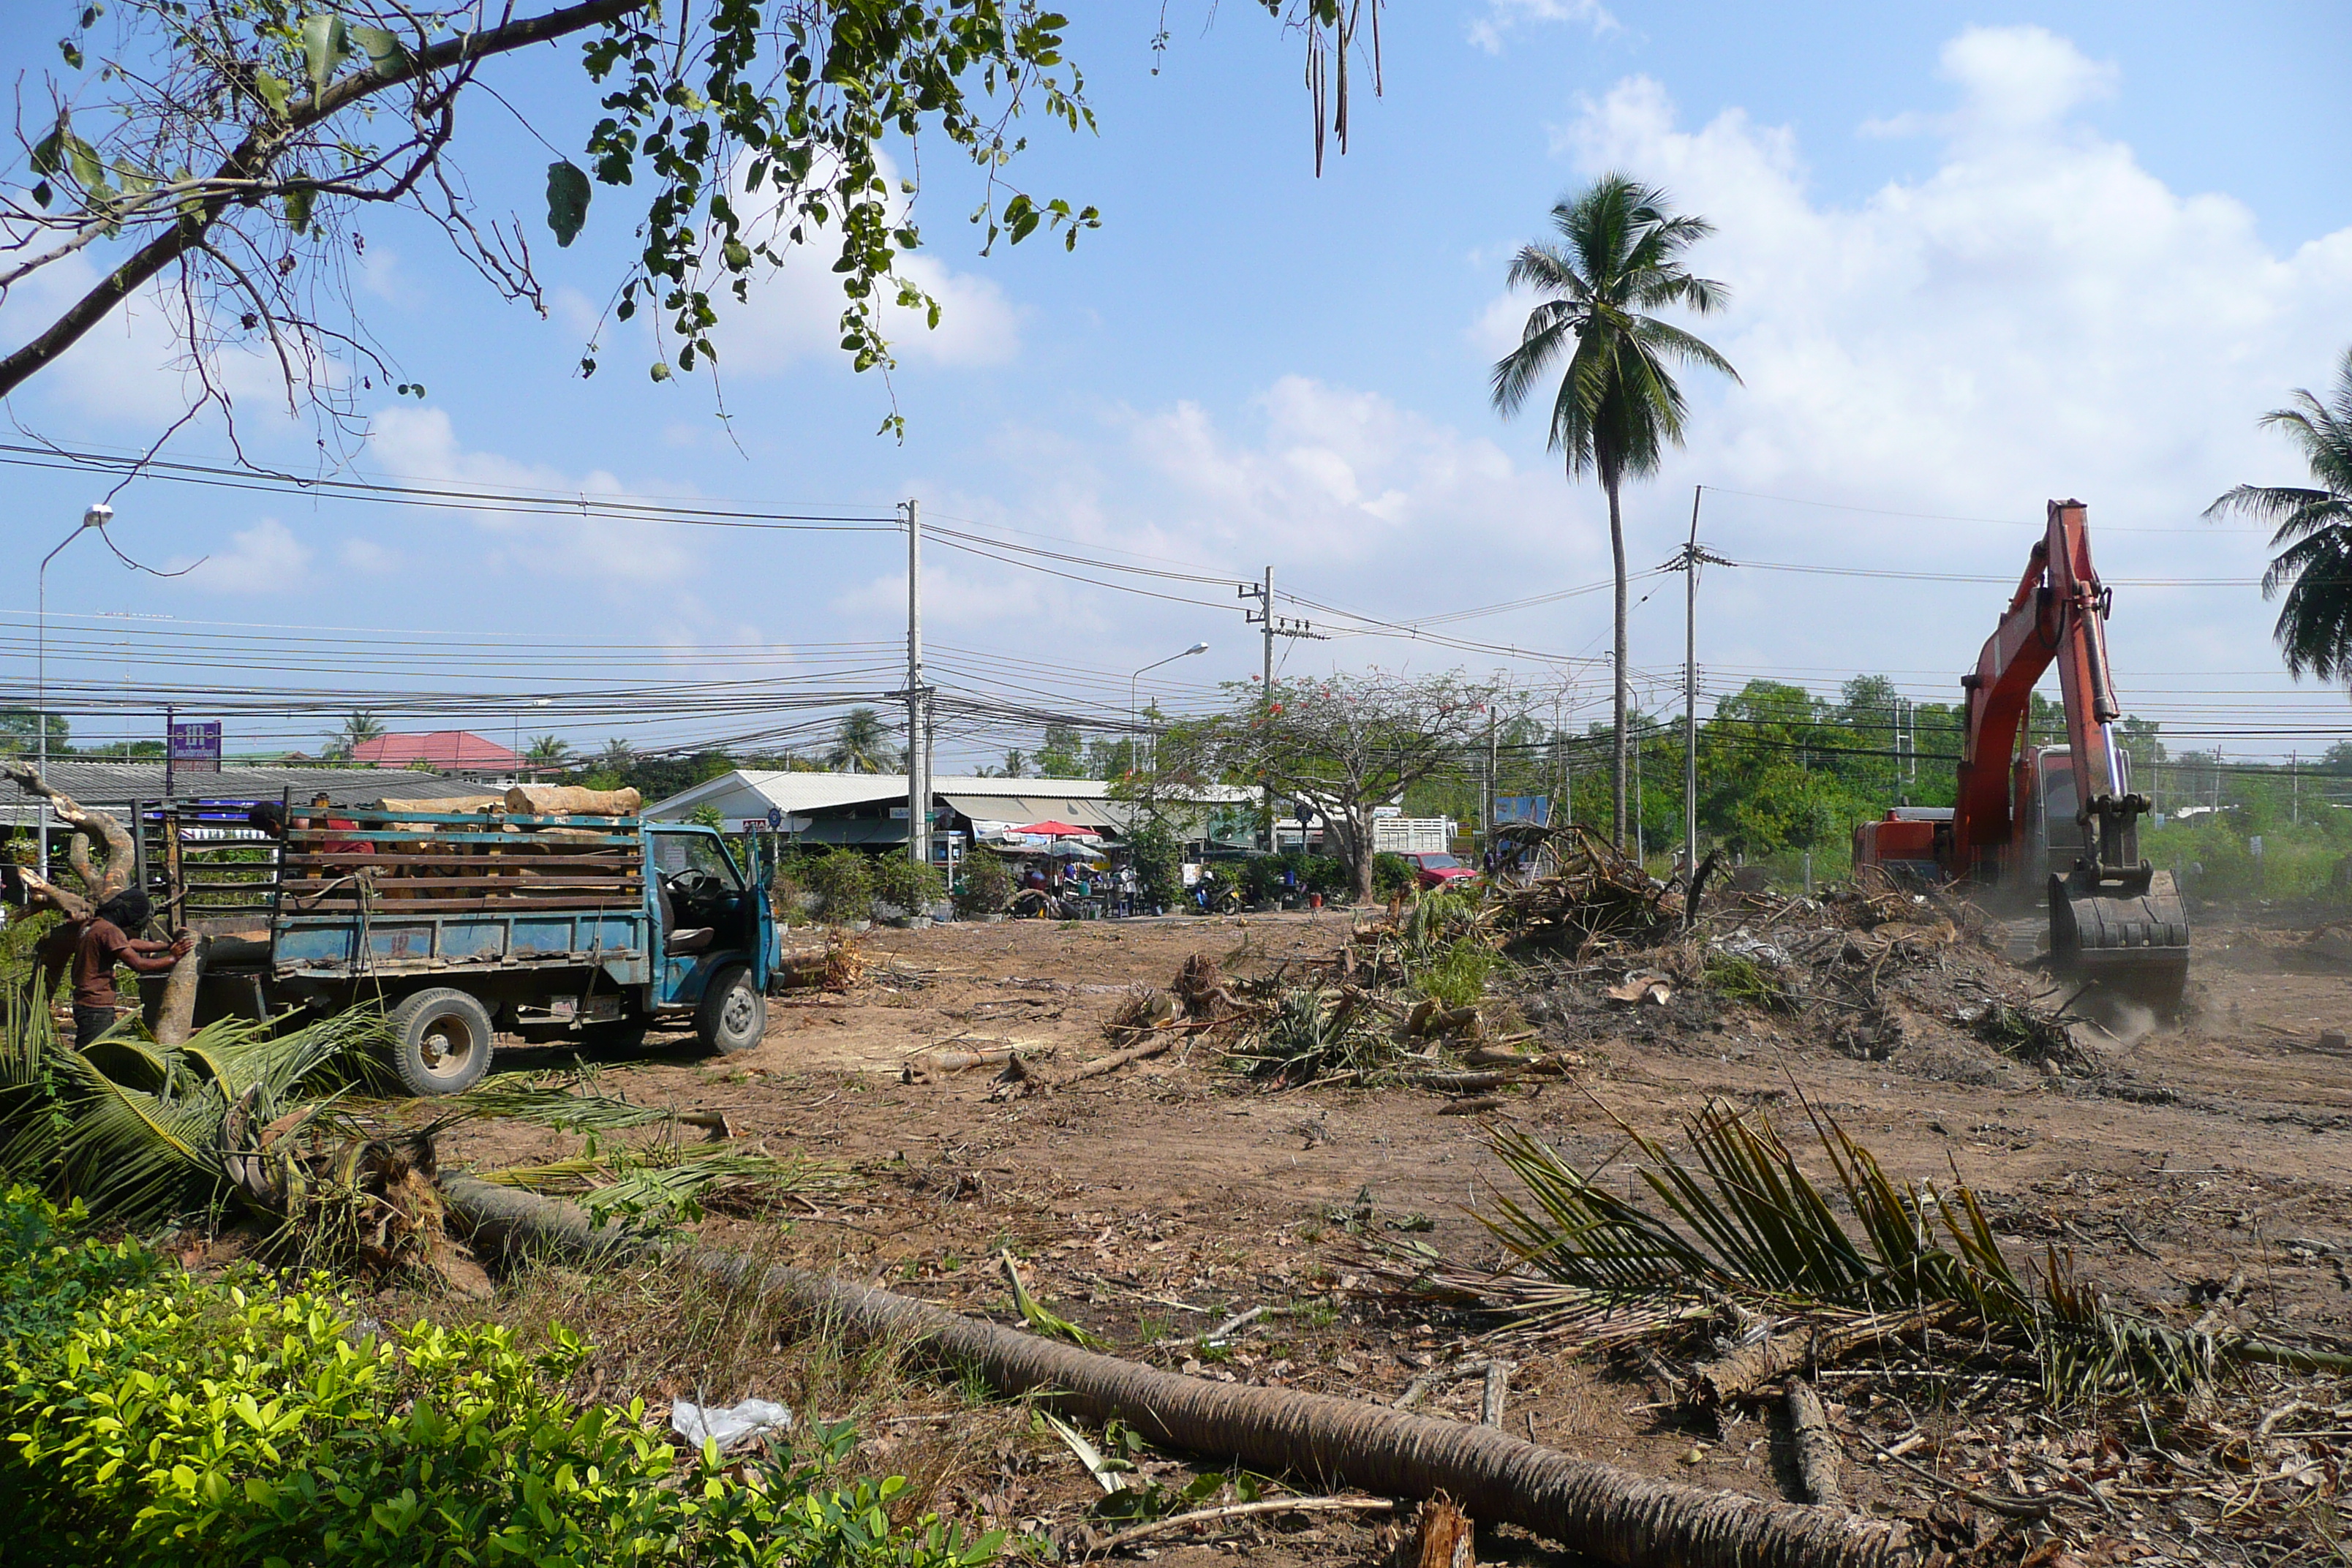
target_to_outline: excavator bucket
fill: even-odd
[[[2073,879],[2053,875],[2049,890],[2053,960],[2056,968],[2095,980],[2132,999],[2168,1014],[2177,1009],[2182,998],[2189,963],[2189,922],[2171,872],[2152,871],[2144,887],[2135,891],[2129,883],[2110,883],[2088,889]]]

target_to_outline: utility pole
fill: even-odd
[[[1729,566],[1735,563],[1697,545],[1696,539],[1704,486],[1695,486],[1689,537],[1685,549],[1664,565],[1664,570],[1678,570],[1686,574],[1686,633],[1685,740],[1685,873],[1694,875],[1696,863],[1697,804],[1696,733],[1696,598],[1699,566],[1705,563]]]
[[[1492,704],[1488,704],[1489,720],[1485,787],[1484,791],[1483,828],[1486,847],[1490,851],[1494,846],[1496,823],[1497,744],[1496,713]]]
[[[1273,569],[1270,564],[1265,571],[1262,583],[1239,584],[1237,597],[1258,599],[1258,608],[1245,612],[1245,624],[1261,626],[1264,644],[1261,696],[1262,714],[1271,718],[1275,638],[1278,637],[1328,641],[1324,634],[1315,634],[1307,620],[1276,616],[1273,608]],[[1262,784],[1260,847],[1269,851],[1275,848],[1271,782]]]
[[[2299,826],[2299,750],[2291,753],[2291,825]]]
[[[1274,666],[1273,567],[1269,564],[1265,571],[1260,595],[1264,613],[1263,663],[1261,691],[1262,713],[1270,725]],[[1261,813],[1265,835],[1261,847],[1271,853],[1276,847],[1271,783],[1262,783]],[[1303,858],[1306,850],[1305,828],[1302,824],[1300,851]]]
[[[908,858],[920,868],[930,864],[930,826],[929,743],[921,643],[920,545],[919,502],[911,498],[904,503],[908,536]]]

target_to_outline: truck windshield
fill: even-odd
[[[1451,854],[1431,853],[1415,857],[1420,866],[1427,869],[1441,869],[1458,868],[1459,863]]]
[[[656,869],[665,877],[688,872],[702,872],[717,878],[728,889],[740,891],[742,884],[740,877],[717,838],[701,833],[667,833],[656,835],[654,848]]]

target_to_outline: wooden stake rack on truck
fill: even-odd
[[[394,1033],[394,1066],[412,1093],[446,1095],[470,1087],[488,1066],[495,1032],[625,1049],[656,1025],[691,1026],[704,1048],[725,1054],[750,1048],[761,1037],[776,936],[760,866],[740,867],[718,831],[624,815],[525,811],[534,795],[522,787],[472,809],[415,809],[391,799],[373,807],[276,803],[278,818],[247,802],[175,802],[138,807],[139,877],[167,920],[197,934],[202,965],[197,1019],[383,1005]]]

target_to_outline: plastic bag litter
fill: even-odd
[[[1781,947],[1755,936],[1744,926],[1727,937],[1709,942],[1710,949],[1780,968],[1790,963],[1790,954]]]
[[[706,1438],[713,1440],[722,1454],[749,1445],[768,1433],[789,1430],[793,1423],[792,1414],[785,1406],[764,1399],[750,1398],[731,1406],[707,1406],[682,1398],[672,1404],[670,1428],[698,1450]]]

